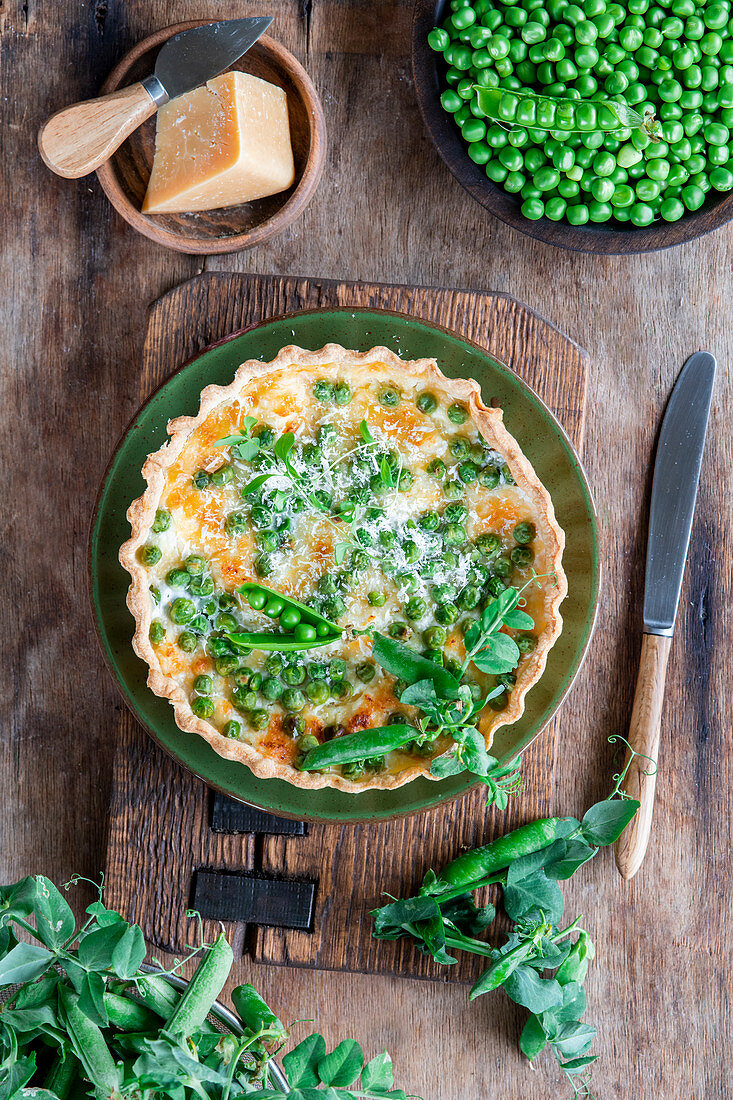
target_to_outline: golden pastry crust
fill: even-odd
[[[331,787],[352,793],[399,787],[422,775],[430,779],[430,758],[411,758],[411,763],[396,773],[386,771],[357,782],[336,773],[306,773],[246,742],[225,737],[211,723],[194,715],[185,690],[161,669],[159,655],[148,636],[155,609],[149,592],[149,573],[137,554],[148,538],[166,485],[167,474],[181,455],[192,434],[216,408],[234,403],[252,382],[285,370],[296,379],[300,372],[310,373],[328,363],[345,379],[373,364],[386,365],[394,381],[424,384],[436,388],[451,401],[463,402],[485,442],[503,456],[515,481],[531,503],[532,516],[557,582],[542,588],[543,626],[534,651],[525,659],[506,710],[491,713],[479,726],[489,746],[497,727],[515,722],[523,713],[526,694],[543,673],[549,651],[561,632],[562,621],[559,609],[568,589],[561,562],[566,537],[556,521],[552,500],[514,438],[504,427],[502,410],[485,406],[476,381],[446,378],[432,359],[404,361],[384,346],[360,353],[334,344],[329,344],[315,352],[288,345],[271,362],[244,361],[229,386],[210,385],[203,390],[196,417],[182,416],[168,422],[169,441],[148,457],[141,471],[148,487],[129,507],[127,514],[132,530],[131,538],[120,547],[119,560],[132,577],[126,602],[136,622],[132,648],[149,667],[148,686],[156,695],[169,699],[174,708],[175,720],[181,730],[203,737],[220,756],[245,764],[258,778],[278,778],[307,789]]]

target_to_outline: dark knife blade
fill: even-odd
[[[158,55],[155,68],[155,77],[164,90],[168,98],[173,98],[206,82],[227,69],[249,50],[271,24],[272,20],[269,16],[216,22],[182,32],[170,39],[163,47]]]
[[[682,370],[671,394],[662,424],[654,468],[648,538],[644,606],[644,631],[648,633],[672,636],[674,629],[683,575],[689,546],[716,369],[716,359],[708,352],[697,352],[689,358]]]

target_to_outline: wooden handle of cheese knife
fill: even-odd
[[[656,781],[656,766],[652,761],[658,761],[661,719],[668,658],[671,645],[671,637],[644,633],[636,688],[628,737],[629,745],[642,757],[634,757],[625,778],[623,786],[627,794],[641,803],[638,812],[615,843],[615,856],[618,869],[623,878],[628,880],[639,870],[646,851],[651,828]],[[626,764],[631,753],[627,751]]]
[[[75,104],[63,109],[49,118],[39,131],[38,142],[40,153],[47,166],[55,173],[66,178],[76,178],[89,174],[110,158],[125,139],[159,108],[141,82],[99,98]]]

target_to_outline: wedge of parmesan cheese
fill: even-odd
[[[290,135],[286,94],[281,88],[239,70],[219,75],[206,84],[165,104],[158,112],[154,163],[142,210],[147,213],[194,212],[226,207],[271,195],[287,189],[294,182],[294,165]]]

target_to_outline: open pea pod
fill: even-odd
[[[256,582],[246,582],[236,590],[244,596],[252,609],[262,612],[280,625],[281,632],[230,632],[226,636],[235,647],[248,647],[252,649],[283,651],[305,650],[324,646],[342,637],[342,631],[340,627],[300,601]]]
[[[597,131],[612,133],[623,129],[641,129],[655,141],[659,140],[658,133],[660,125],[652,113],[642,115],[622,101],[612,100],[579,100],[547,96],[527,90],[515,91],[499,88],[488,88],[476,85],[478,107],[485,116],[497,122],[513,126],[582,133]]]

